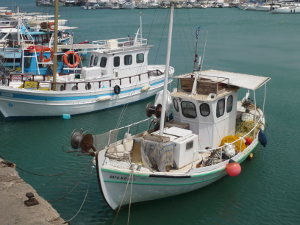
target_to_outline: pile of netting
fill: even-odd
[[[254,130],[255,122],[253,121],[241,121],[237,123],[236,128],[236,136],[242,137],[243,136],[250,132],[253,129],[253,131],[249,134],[247,136],[253,139],[255,139],[255,137],[258,133],[260,128],[261,128],[261,126],[260,122]]]

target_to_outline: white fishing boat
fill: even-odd
[[[290,6],[284,6],[271,10],[271,13],[276,14],[295,14],[300,13],[300,6],[292,5]]]
[[[80,130],[74,131],[71,137],[71,144],[74,149],[80,148],[84,152],[94,156],[99,184],[105,200],[112,209],[138,202],[153,200],[185,193],[201,188],[218,180],[227,175],[236,176],[241,172],[240,164],[250,155],[260,140],[262,144],[266,146],[266,139],[263,131],[265,126],[264,107],[260,108],[256,105],[255,90],[266,84],[271,79],[267,77],[213,70],[199,71],[178,76],[180,87],[168,96],[167,87],[167,74],[170,56],[170,52],[172,28],[172,18],[174,5],[171,9],[166,73],[164,91],[158,94],[154,105],[148,105],[146,113],[151,118],[97,135],[88,134]],[[249,92],[242,101],[238,101],[238,91],[241,87],[253,91],[254,102],[249,99]]]
[[[164,73],[165,65],[148,65],[148,54],[151,47],[138,31],[134,39],[129,37],[116,39],[93,41],[93,45],[99,49],[92,51],[88,67],[83,67],[79,73],[61,74],[57,74],[56,81],[52,77],[26,74],[13,74],[1,77],[0,94],[0,110],[5,117],[47,116],[60,116],[64,114],[69,114],[73,115],[91,112],[130,103],[148,98],[156,94],[163,86]],[[63,70],[71,70],[76,68],[80,62],[79,55],[73,51],[68,51],[63,56],[65,64],[68,67]],[[42,65],[52,65],[52,56],[43,60]],[[33,58],[25,58],[23,63],[27,63]],[[174,73],[174,68],[170,68],[170,75]]]

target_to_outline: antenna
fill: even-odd
[[[140,12],[140,30],[139,28],[140,32],[140,43],[142,46],[142,12]]]
[[[198,56],[198,46],[199,36],[200,30],[200,26],[196,28],[196,33],[195,31],[196,39],[195,49],[194,60],[194,66],[193,71],[196,72],[194,71],[199,71],[200,67],[200,62]]]
[[[200,70],[201,71],[204,59],[206,47],[207,41],[207,31],[206,33],[205,43],[204,45],[203,54],[199,62],[198,69],[194,81],[192,90],[192,94],[195,95],[196,93],[197,85],[197,81],[200,74]]]

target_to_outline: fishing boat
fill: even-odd
[[[100,189],[108,205],[113,209],[117,209],[124,205],[163,198],[181,194],[202,188],[218,180],[227,175],[236,176],[241,172],[240,164],[251,154],[260,141],[265,146],[267,141],[263,131],[265,127],[264,106],[260,108],[256,105],[255,91],[266,84],[270,79],[269,77],[213,70],[201,71],[201,67],[191,73],[180,75],[176,77],[179,81],[179,87],[168,94],[167,87],[167,76],[170,54],[173,15],[174,5],[171,6],[168,48],[164,88],[156,97],[155,104],[147,106],[146,112],[149,118],[126,126],[109,131],[103,134],[90,134],[80,130],[75,130],[71,137],[71,144],[74,149],[81,148],[82,152],[92,155],[95,162]],[[238,100],[238,91],[243,88],[253,92],[254,101],[249,99],[249,92],[247,92],[243,100]]]
[[[163,88],[164,76],[164,65],[148,65],[148,54],[151,47],[142,36],[142,24],[134,37],[129,37],[114,39],[93,41],[90,47],[97,49],[90,52],[89,65],[78,70],[77,68],[81,60],[79,54],[73,50],[64,52],[60,57],[63,62],[65,67],[59,70],[52,68],[53,64],[57,66],[57,60],[55,64],[52,56],[56,55],[52,49],[44,46],[29,46],[24,51],[22,63],[22,69],[31,63],[39,64],[36,67],[37,75],[30,73],[31,71],[22,70],[22,73],[1,75],[0,94],[0,109],[4,117],[56,116],[61,116],[65,114],[73,115],[91,112],[130,103],[148,98],[154,95]],[[59,72],[52,76],[41,76],[41,71],[50,71],[48,70]],[[70,48],[69,44],[62,47],[57,45],[57,49]],[[83,45],[74,45],[71,46],[79,50]],[[173,75],[174,69],[170,67],[169,75]],[[64,73],[69,69],[73,73]]]
[[[28,27],[19,20],[18,25],[13,28],[4,28],[0,30],[0,56],[3,56],[5,62],[5,66],[13,68],[21,67],[22,60],[21,60],[25,50],[34,45],[50,47],[53,45],[54,30],[53,29],[54,22],[44,22],[39,25],[39,27],[33,28]],[[58,28],[58,46],[64,48],[67,44],[71,45],[73,42],[73,36],[68,30],[76,29],[76,27],[60,26]]]

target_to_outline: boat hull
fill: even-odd
[[[97,91],[88,91],[76,92],[68,91],[34,91],[18,88],[13,88],[2,86],[0,89],[0,109],[5,118],[14,117],[29,117],[36,116],[34,117],[51,116],[60,116],[64,114],[68,114],[73,115],[86,113],[101,110],[118,106],[142,100],[152,96],[162,89],[164,77],[160,76],[161,77],[151,81],[149,89],[145,91],[141,90],[149,83],[143,83],[135,86],[121,87],[121,91],[120,94],[115,94],[113,88],[104,88]]]
[[[100,187],[103,195],[110,208],[115,209],[122,205],[158,199],[190,192],[206,186],[218,180],[227,175],[225,168],[228,161],[211,166],[191,170],[189,173],[181,174],[168,175],[160,173],[151,173],[149,174],[136,171],[131,172],[122,170],[116,170],[105,168],[104,164],[105,158],[105,151],[100,151],[96,157],[96,164]],[[240,163],[244,161],[257,145],[257,138],[248,148],[234,157],[232,158],[236,161]]]

